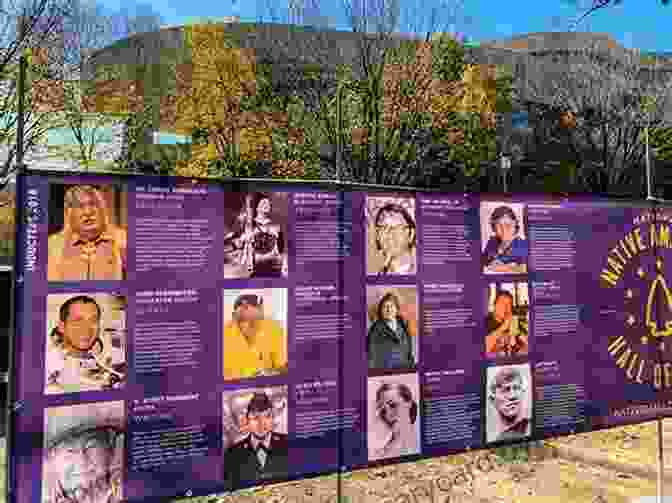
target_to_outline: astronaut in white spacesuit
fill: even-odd
[[[102,311],[98,303],[92,297],[81,295],[69,298],[59,309],[59,319],[57,325],[48,336],[45,368],[46,372],[45,394],[73,393],[83,391],[119,388],[124,384],[126,372],[126,361],[123,349],[114,347],[111,342],[103,339],[101,328],[101,319]]]

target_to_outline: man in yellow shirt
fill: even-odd
[[[234,380],[261,376],[282,374],[287,372],[287,340],[286,333],[282,326],[276,321],[263,318],[263,297],[251,294],[243,294],[238,297],[234,304],[233,319],[225,325],[223,345],[224,380]]]

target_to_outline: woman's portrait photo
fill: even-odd
[[[521,355],[527,355],[529,351],[528,335],[529,331],[529,291],[527,282],[513,282],[509,283],[490,283],[487,297],[488,313],[486,320],[487,333],[485,340],[486,357],[491,359]]]
[[[367,286],[367,309],[368,313],[367,328],[367,345],[368,365],[370,370],[393,370],[397,369],[406,370],[415,369],[418,360],[417,311],[417,291],[416,287],[400,286]]]
[[[487,380],[486,431],[487,443],[522,439],[531,435],[532,424],[531,381],[530,364],[514,365],[491,367],[487,368]]]
[[[369,461],[407,456],[420,453],[420,408],[418,375],[414,373],[400,375],[369,378],[367,385],[368,419],[368,457]]]
[[[51,294],[47,296],[47,319],[45,353],[45,394],[61,394],[97,390],[119,389],[125,387],[127,371],[127,359],[126,355],[127,341],[126,315],[128,301],[126,296],[106,293],[76,293],[71,294]]]
[[[287,228],[288,200],[287,193],[243,193],[233,192],[225,194],[224,278],[267,278],[287,276]]]
[[[123,482],[125,451],[124,442],[126,427],[124,401],[115,401],[54,407],[45,409],[45,438],[42,479],[42,503],[70,502],[77,503],[118,503],[125,500],[123,493]]]
[[[417,273],[416,258],[416,239],[415,200],[411,198],[391,197],[377,197],[367,197],[366,206],[367,240],[367,274],[376,275],[381,274],[412,275]]]
[[[50,187],[49,212],[48,265],[48,281],[122,280],[127,278],[128,193],[116,185],[69,185],[53,183]]]
[[[483,238],[482,257],[483,272],[487,274],[522,274],[527,273],[527,265],[529,253],[529,244],[525,235],[524,222],[524,205],[512,203],[483,202],[480,210],[481,234]]]

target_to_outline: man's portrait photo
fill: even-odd
[[[51,184],[49,205],[48,272],[48,281],[119,280],[127,279],[127,192],[110,185],[103,186]]]
[[[366,204],[367,246],[367,274],[374,275],[385,274],[406,275],[412,275],[417,273],[416,258],[416,238],[415,199],[408,197],[372,197],[367,197]]]
[[[126,322],[127,300],[125,296],[102,293],[94,294],[52,294],[47,296],[47,317],[45,371],[45,394],[61,394],[95,390],[118,389],[125,385],[127,372],[126,343],[127,339]]]
[[[389,376],[372,377],[368,379],[367,387],[368,419],[368,435],[367,440],[369,461],[407,456],[420,453],[420,420],[419,385],[417,373]]]
[[[482,262],[483,272],[489,274],[520,274],[527,273],[527,265],[529,253],[529,243],[525,235],[523,210],[524,204],[489,202],[482,202],[480,210],[481,233],[482,239]]]
[[[125,418],[124,401],[117,401],[54,407],[45,409],[45,441],[43,458],[42,489],[42,503],[70,502],[75,503],[117,503],[124,501],[123,492]]]
[[[486,430],[488,443],[501,441],[522,439],[531,435],[531,413],[532,409],[531,396],[531,376],[529,363],[520,365],[515,365],[491,367],[487,368],[487,381]]]
[[[269,193],[248,193],[233,192],[225,194],[224,265],[224,278],[254,278],[287,277],[287,238],[288,194],[275,192]]]
[[[224,465],[224,478],[226,490],[235,490],[243,485],[266,479],[284,478],[288,473],[288,443],[287,426],[288,422],[287,397],[287,385],[270,388],[224,392],[223,397]]]
[[[417,306],[417,288],[405,286],[369,286],[367,288],[367,347],[368,365],[370,370],[392,370],[397,369],[410,370],[415,369],[418,361]]]
[[[224,290],[223,297],[224,328],[223,341],[223,372],[224,380],[234,380],[264,376],[279,375],[287,373],[287,289],[264,289],[262,290]]]
[[[511,282],[509,283],[493,283],[489,284],[487,300],[488,312],[486,319],[485,351],[487,358],[491,359],[529,354],[529,291],[527,282]]]

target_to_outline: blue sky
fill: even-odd
[[[569,0],[464,0],[463,16],[464,20],[456,25],[456,30],[476,40],[485,40],[538,31],[568,31],[571,20],[575,19],[581,11]],[[672,6],[662,6],[660,0],[624,0],[621,5],[595,12],[579,25],[579,31],[603,32],[609,34],[624,46],[649,51],[672,51],[672,33],[669,26],[672,21]],[[255,21],[258,5],[270,0],[222,0],[218,1],[206,0],[145,0],[164,16],[167,24],[183,24],[191,18],[205,18],[238,15],[242,21]],[[322,4],[329,6],[324,14],[333,19],[336,28],[348,29],[342,11],[341,0],[322,0]],[[114,8],[123,5],[123,0],[103,0],[104,5]],[[428,0],[421,2],[416,1],[412,4],[426,5],[438,0]],[[589,4],[591,0],[578,0],[584,5]],[[287,0],[274,0],[285,5]]]

